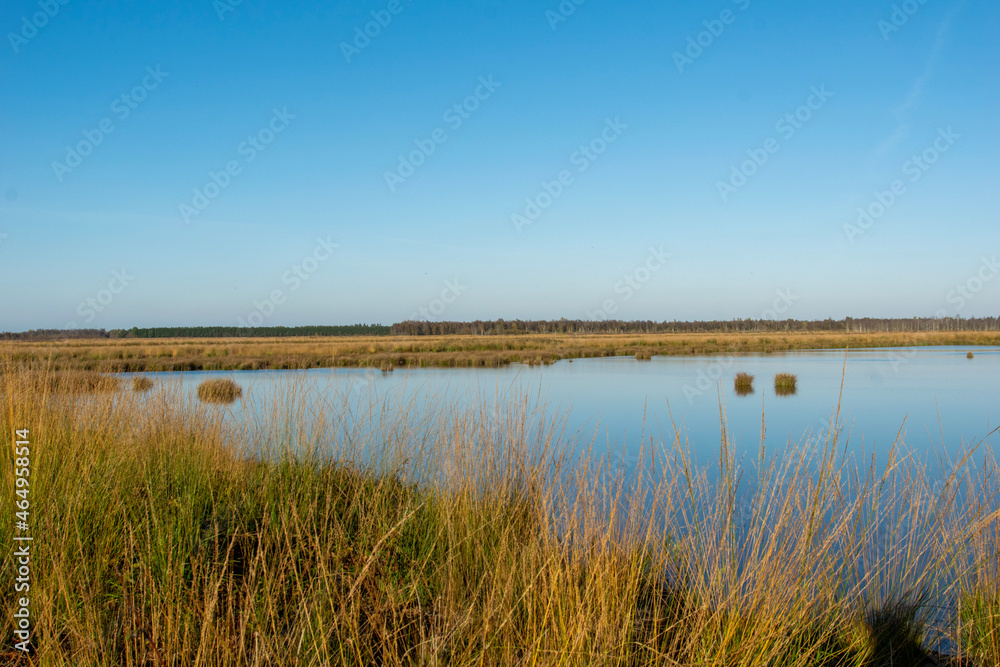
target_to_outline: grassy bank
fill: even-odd
[[[292,369],[328,367],[497,367],[513,363],[546,364],[562,359],[620,356],[648,359],[654,355],[718,355],[808,349],[830,349],[943,345],[1000,345],[1000,333],[966,332],[851,334],[844,333],[585,335],[532,334],[505,336],[440,336],[346,337],[286,339],[169,339],[161,340],[123,339],[116,340],[94,339],[41,342],[0,342],[0,354],[15,361],[57,370],[94,369],[124,372],[211,370]]]
[[[103,390],[99,383],[64,383],[11,367],[0,378],[0,423],[11,441],[15,429],[30,429],[31,608],[40,665],[368,665],[372,664],[841,666],[921,665],[931,649],[948,646],[955,657],[983,667],[1000,663],[997,464],[988,452],[977,452],[942,484],[909,458],[887,453],[867,469],[839,459],[836,442],[739,467],[724,437],[714,475],[690,460],[682,443],[645,442],[634,482],[626,484],[620,467],[559,436],[559,422],[524,401],[511,400],[498,412],[375,402],[362,412],[337,403],[312,405],[294,385],[286,402],[238,423],[225,420],[226,407],[207,405],[160,382],[149,392]],[[14,451],[10,446],[0,480],[0,498],[15,498]],[[0,621],[4,650],[12,645],[13,621],[9,612]],[[2,511],[0,525],[5,536],[15,532],[13,512]],[[4,573],[16,569],[10,540],[3,554]],[[3,587],[3,607],[15,607],[13,586]]]

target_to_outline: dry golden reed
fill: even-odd
[[[232,403],[238,398],[242,397],[242,388],[231,379],[227,378],[216,378],[204,381],[197,387],[197,396],[203,401],[214,403]]]
[[[837,440],[765,455],[744,469],[723,425],[716,463],[700,468],[682,439],[637,438],[637,464],[627,471],[590,441],[566,437],[564,420],[518,394],[464,408],[447,396],[415,402],[392,393],[357,402],[351,393],[312,392],[304,376],[290,382],[273,405],[248,405],[245,420],[208,408],[169,382],[154,393],[49,394],[46,377],[8,364],[0,379],[0,428],[30,430],[32,570],[30,597],[37,665],[633,665],[759,667],[920,665],[944,647],[978,667],[998,665],[998,467],[989,447],[964,453],[938,476],[897,443],[860,466]],[[0,477],[0,497],[14,499],[15,478],[8,463]],[[15,619],[0,615],[0,635],[9,647]],[[14,512],[0,512],[0,534],[14,534]],[[2,558],[5,573],[16,569],[10,540]],[[2,587],[3,608],[15,608],[14,586]]]

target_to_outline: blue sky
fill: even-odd
[[[116,2],[6,0],[0,13],[0,329],[259,323],[278,325],[395,322],[415,316],[433,319],[725,319],[775,313],[785,317],[997,315],[1000,285],[993,258],[1000,249],[997,188],[1000,102],[1000,4],[958,1],[812,3],[750,0],[701,2],[530,1],[281,3],[256,1]]]

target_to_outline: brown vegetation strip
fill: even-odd
[[[164,339],[74,340],[43,342],[0,342],[0,354],[17,363],[57,370],[98,370],[114,372],[154,372],[159,371],[290,369],[326,367],[501,367],[512,363],[547,364],[562,359],[621,356],[631,356],[641,359],[662,355],[766,353],[802,349],[828,349],[946,345],[1000,345],[1000,332],[928,332],[851,334],[831,333],[586,335],[536,334],[501,336],[324,337],[268,339]]]

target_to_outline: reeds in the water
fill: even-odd
[[[970,452],[938,475],[904,452],[901,443],[878,451],[878,465],[841,455],[846,443],[793,447],[744,467],[723,424],[717,462],[701,468],[682,441],[653,438],[626,473],[587,443],[566,439],[559,420],[525,398],[467,408],[467,401],[412,403],[387,397],[361,402],[352,395],[312,397],[293,381],[272,406],[248,405],[245,420],[237,424],[224,411],[204,409],[170,385],[146,397],[125,391],[41,401],[36,377],[18,370],[0,374],[0,432],[30,431],[30,599],[35,663],[47,665],[660,665],[674,667],[809,667],[949,664],[930,655],[938,649],[977,667],[1000,665],[1000,486],[1000,471],[991,448]],[[0,535],[25,535],[13,510],[0,512]],[[15,499],[19,476],[0,474],[0,496]],[[12,639],[18,619],[0,614],[0,636]],[[13,545],[1,557],[14,573]],[[17,595],[11,585],[2,600],[11,608]]]
[[[775,375],[774,386],[776,395],[781,396],[787,396],[794,395],[797,391],[797,375],[789,373],[779,373]]]
[[[754,392],[753,384],[755,377],[754,375],[741,371],[735,376],[734,383],[734,387],[735,393],[739,396],[746,396]]]
[[[217,378],[203,381],[197,388],[197,394],[200,400],[211,403],[231,403],[242,396],[242,388],[231,379],[227,378]]]
[[[134,377],[132,384],[133,390],[137,392],[144,392],[150,390],[154,385],[153,381],[147,377],[144,376]]]

